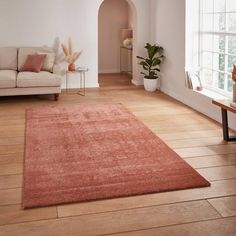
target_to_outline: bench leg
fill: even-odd
[[[223,134],[224,140],[228,142],[232,141],[236,141],[236,137],[234,136],[230,136],[229,134],[228,119],[227,110],[223,108],[221,109],[222,111],[222,118]]]
[[[59,94],[54,94],[54,100],[57,101],[58,101],[59,98]]]
[[[228,126],[228,122],[227,109],[226,111],[223,107],[222,109],[222,118],[223,132],[223,136],[225,141],[229,141],[229,133]]]

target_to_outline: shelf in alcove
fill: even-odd
[[[120,73],[130,73],[132,76],[132,56],[133,48],[123,47],[125,46],[120,46]],[[129,58],[131,67],[131,70],[122,70],[122,50],[127,50],[130,54]]]

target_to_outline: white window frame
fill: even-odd
[[[230,12],[225,10],[226,11],[219,12],[215,12],[213,9],[213,12],[207,12],[203,13],[201,4],[201,0],[199,0],[199,57],[200,73],[200,77],[203,78],[203,69],[207,69],[208,70],[213,72],[211,73],[218,72],[223,73],[224,75],[224,89],[221,89],[217,87],[217,82],[219,81],[214,80],[213,82],[213,86],[210,86],[206,84],[204,84],[204,80],[202,81],[203,83],[203,87],[214,92],[221,94],[225,96],[230,97],[232,96],[232,92],[227,91],[228,83],[228,76],[232,74],[228,71],[228,56],[236,56],[235,54],[232,54],[228,53],[228,42],[227,37],[232,36],[236,38],[236,32],[224,31],[214,31],[214,16],[213,19],[212,31],[206,31],[202,30],[203,20],[203,14],[215,14],[223,13],[225,16],[226,29],[228,29],[228,18],[226,13],[235,13],[236,15],[236,11],[234,11]],[[226,38],[225,42],[225,49],[224,53],[222,52],[211,51],[203,50],[202,41],[203,34],[204,35],[208,35],[206,34],[211,35],[223,36]],[[216,53],[224,56],[225,63],[225,67],[224,71],[216,70],[213,67],[209,68],[204,67],[202,60],[203,58],[203,53],[206,52],[212,53],[213,56]],[[221,1],[225,1],[225,5],[226,7],[226,0]],[[206,1],[208,0],[203,0]]]

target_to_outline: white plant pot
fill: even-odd
[[[159,78],[155,79],[148,79],[144,78],[144,86],[145,90],[151,92],[155,92],[157,90],[159,83]]]

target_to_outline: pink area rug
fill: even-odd
[[[97,105],[82,105],[63,107],[43,107],[28,109],[26,115],[26,138],[24,172],[23,207],[29,208],[84,201],[135,195],[207,186],[211,185],[183,160],[159,138],[123,106],[119,104]]]

